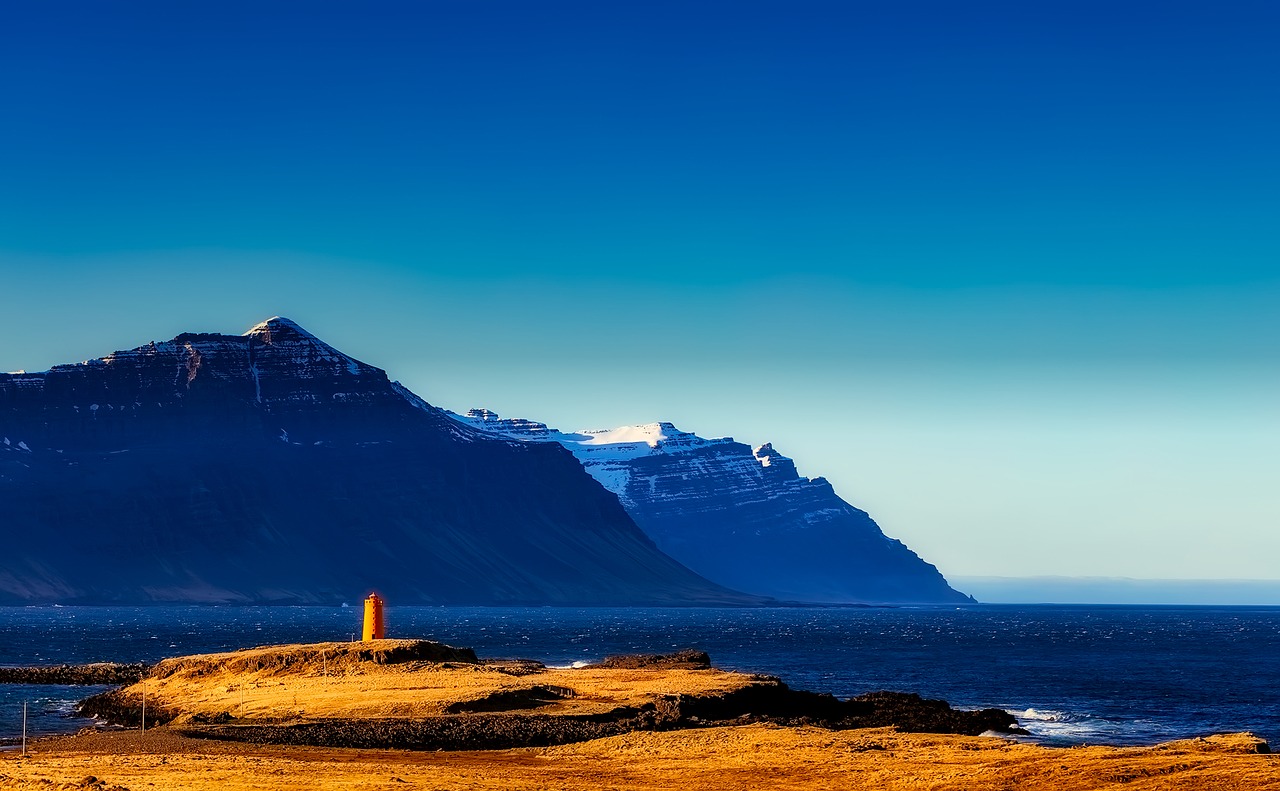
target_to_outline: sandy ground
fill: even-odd
[[[992,738],[903,734],[887,729],[842,731],[753,725],[660,733],[644,732],[559,747],[477,752],[430,753],[259,746],[182,738],[160,729],[140,735],[135,730],[39,741],[30,757],[0,754],[0,789],[100,788],[218,791],[306,789],[433,789],[446,790],[601,789],[847,789],[1011,791],[1026,789],[1195,789],[1199,791],[1253,791],[1280,788],[1280,756],[1257,754],[1254,738],[1238,735],[1171,743],[1149,748],[1042,748]]]

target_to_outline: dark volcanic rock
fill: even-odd
[[[0,683],[54,685],[121,685],[135,683],[143,677],[148,667],[143,664],[94,663],[83,665],[68,665],[13,667],[0,667]]]
[[[478,750],[549,746],[591,740],[647,728],[636,727],[638,720],[633,717],[619,718],[609,715],[590,717],[572,717],[534,714],[461,714],[411,720],[387,718],[344,720],[283,724],[253,725],[228,723],[177,727],[183,735],[259,744],[421,750]]]
[[[659,551],[604,489],[561,447],[495,439],[460,425],[371,367],[328,346],[287,320],[276,317],[239,336],[194,333],[42,373],[0,375],[0,511],[5,523],[5,551],[0,554],[0,602],[334,602],[355,600],[375,588],[395,603],[576,603],[581,604],[746,603],[757,601],[709,583]]]
[[[284,723],[217,722],[176,725],[185,735],[266,744],[429,750],[468,750],[547,746],[606,737],[634,731],[662,731],[758,722],[846,729],[872,727],[896,727],[904,731],[977,735],[988,731],[1021,732],[1014,717],[1001,710],[957,711],[943,701],[927,700],[912,694],[881,692],[841,701],[829,695],[796,691],[776,682],[758,684],[721,696],[674,696],[639,707],[624,707],[599,715],[513,714],[509,711],[548,704],[564,696],[556,687],[525,695],[497,695],[454,708],[451,714],[420,719],[361,719]],[[125,711],[127,704],[107,692],[95,710]],[[139,701],[126,711],[137,723]]]
[[[527,689],[507,690],[494,693],[479,699],[452,703],[445,707],[446,712],[452,714],[471,712],[501,712],[537,708],[575,696],[574,691],[568,688],[546,685],[537,685]]]
[[[489,410],[472,410],[465,416],[453,415],[462,424],[500,436],[535,443],[558,443],[569,449],[595,478],[618,495],[627,511],[662,550],[707,578],[733,588],[785,600],[837,603],[965,603],[973,600],[950,587],[939,571],[900,542],[886,536],[867,513],[841,500],[826,479],[800,477],[794,463],[767,444],[754,449],[730,438],[704,439],[663,422],[608,431],[560,432],[533,421],[500,418]]]
[[[846,705],[850,710],[849,721],[859,723],[852,727],[896,727],[902,731],[932,733],[956,733],[968,735],[979,735],[988,731],[1023,733],[1013,715],[1001,709],[991,708],[972,711],[955,710],[946,701],[922,698],[919,694],[881,691],[858,696],[847,701]]]
[[[709,655],[705,652],[690,649],[664,655],[658,654],[626,655],[611,656],[594,666],[605,668],[634,669],[710,669],[711,663]]]
[[[881,727],[895,727],[908,732],[948,733],[978,735],[987,731],[1020,732],[1014,716],[1000,709],[969,711],[953,709],[946,701],[925,699],[914,693],[876,692],[845,700],[830,695],[791,689],[781,683],[754,685],[719,696],[680,696],[676,704],[682,718],[701,722],[746,721],[766,721],[789,725],[815,725],[838,729]]]
[[[84,717],[94,717],[110,724],[136,728],[142,724],[143,712],[143,702],[140,697],[133,696],[120,689],[113,689],[92,696],[76,704],[76,713]],[[154,701],[149,701],[146,706],[146,725],[149,727],[169,722],[177,717],[180,713],[154,705]]]

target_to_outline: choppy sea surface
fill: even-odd
[[[1011,711],[1038,741],[1049,744],[1143,744],[1226,731],[1249,731],[1280,742],[1280,607],[988,606],[954,608],[782,608],[774,609],[389,607],[389,636],[425,637],[475,649],[483,657],[522,657],[560,666],[595,660],[614,653],[659,652],[691,647],[708,651],[718,667],[778,675],[792,687],[849,696],[881,689],[915,692],[964,708],[997,707]],[[273,644],[351,639],[360,629],[361,608],[297,607],[0,607],[0,665],[154,661],[170,656]],[[23,702],[27,702],[30,733],[72,732],[90,723],[74,716],[74,702],[103,688],[0,685],[0,744],[20,735]]]

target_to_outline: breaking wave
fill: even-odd
[[[1040,708],[1029,708],[1021,710],[1013,709],[1007,710],[1018,719],[1021,726],[1031,734],[1029,741],[1048,744],[1117,743],[1128,743],[1140,741],[1161,731],[1160,725],[1152,721],[1143,719],[1116,719],[1072,711]]]

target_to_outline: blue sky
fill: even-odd
[[[47,3],[5,9],[0,45],[0,369],[37,369],[192,330],[241,331],[267,315],[285,314],[447,408],[481,405],[571,428],[669,419],[692,431],[776,444],[951,575],[1276,578],[1280,412],[1275,408],[1280,250],[1280,11],[1271,3],[480,3]]]

